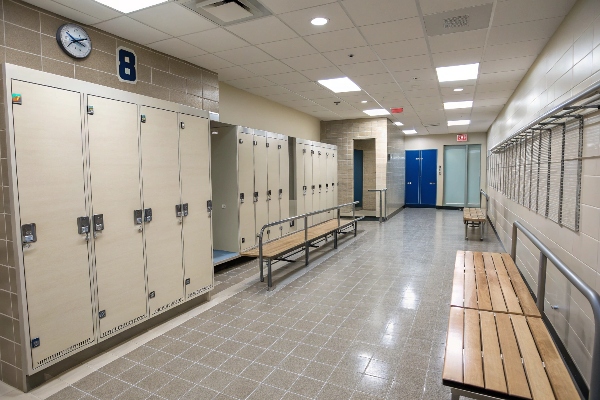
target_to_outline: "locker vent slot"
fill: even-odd
[[[180,298],[176,300],[159,308],[152,313],[152,315],[155,315],[182,303],[185,300],[182,298]]]
[[[187,298],[189,299],[198,295],[203,294],[213,289],[213,284],[206,286],[195,291],[189,294],[188,294]]]
[[[146,315],[142,315],[120,325],[110,330],[105,332],[100,335],[100,339],[102,339],[112,335],[115,333],[127,328],[146,318]]]
[[[54,361],[59,358],[61,358],[66,355],[73,352],[94,342],[93,338],[89,338],[54,354],[39,361],[34,368],[35,369],[43,366]]]

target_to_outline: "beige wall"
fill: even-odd
[[[438,171],[441,165],[442,171],[442,175],[438,173],[437,194],[436,205],[443,206],[444,170],[443,157],[444,145],[481,144],[481,161],[480,188],[486,188],[487,184],[486,164],[487,144],[486,133],[468,133],[468,142],[456,142],[456,134],[444,134],[405,136],[405,146],[406,150],[414,150],[437,149],[438,167]],[[484,202],[481,206],[485,206]]]
[[[269,131],[275,133],[316,141],[320,141],[320,122],[317,118],[261,97],[220,82],[219,116],[221,122]]]
[[[369,192],[369,189],[374,189],[372,182],[375,182],[376,172],[376,162],[375,143],[375,139],[354,139],[354,150],[363,150],[363,197],[362,208],[365,210],[376,210],[377,194],[374,192]]]
[[[579,0],[572,9],[532,66],[489,131],[489,141],[490,147],[504,139],[543,113],[573,96],[600,79],[600,0]],[[571,231],[521,206],[488,187],[491,198],[489,215],[505,247],[510,250],[512,222],[520,220],[586,282],[600,292],[600,147],[598,139],[600,135],[600,125],[597,118],[586,120],[581,197],[581,225],[580,232]],[[548,272],[545,312],[580,370],[589,383],[592,342],[593,318],[588,302],[550,265]],[[537,288],[538,252],[529,241],[520,237],[518,244],[518,266],[533,290]],[[551,309],[550,305],[558,305],[558,310]]]

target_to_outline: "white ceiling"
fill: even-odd
[[[31,3],[79,22],[90,25],[217,72],[221,81],[325,120],[365,118],[364,109],[403,107],[405,112],[389,116],[392,120],[402,122],[406,128],[414,128],[421,134],[486,131],[494,120],[528,69],[576,0],[260,0],[272,15],[247,22],[221,27],[184,7],[175,0],[126,15],[89,0],[25,0]],[[493,3],[491,24],[485,29],[435,36],[427,36],[423,16],[469,7]],[[481,62],[478,80],[458,82],[438,83],[434,67],[465,64]],[[315,82],[320,79],[336,78],[346,75],[362,88],[361,92],[334,94]],[[444,111],[443,101],[475,101],[472,109]],[[470,126],[447,127],[446,120],[472,119]],[[329,18],[329,24],[319,27],[309,23],[316,16]],[[453,92],[456,87],[464,88],[463,92]]]

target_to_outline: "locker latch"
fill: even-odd
[[[180,122],[180,127],[181,129],[185,129],[185,123],[184,122]]]
[[[320,184],[318,185],[319,191],[319,193],[321,193],[322,187],[322,185]]]
[[[102,319],[106,317],[106,312],[107,311],[103,310],[98,312],[100,313],[98,315],[100,320],[101,319]]]
[[[35,243],[37,240],[36,228],[36,224],[34,223],[30,223],[32,224],[26,224],[22,225],[22,240],[23,244]]]
[[[282,199],[283,189],[279,189],[279,199]]]
[[[306,153],[306,149],[303,149],[303,153]]]
[[[213,207],[212,202],[212,200],[208,200],[207,203],[207,210],[208,212],[212,212]]]
[[[321,155],[321,153],[322,152],[318,151],[318,155]]]
[[[97,214],[93,216],[94,226],[94,231],[96,232],[103,231],[104,229],[103,214]]]
[[[144,222],[146,222],[148,223],[152,221],[152,209],[150,208],[146,208],[148,209],[144,209]]]
[[[314,195],[315,189],[315,185],[312,185],[312,192]]]
[[[329,184],[326,184],[326,192],[328,192],[329,188]]]
[[[182,206],[182,209],[183,217],[187,217],[189,213],[189,207],[188,203],[184,203]]]
[[[40,347],[41,343],[39,338],[35,338],[31,340],[31,348],[35,348]]]
[[[259,194],[258,192],[254,192],[254,202],[258,202]]]
[[[140,117],[141,123],[146,123],[146,115],[141,115],[141,119]]]
[[[242,238],[241,241],[243,243],[245,243],[245,238]]]
[[[88,236],[90,232],[90,218],[86,216],[87,217],[78,217],[77,220],[78,234],[85,234],[86,236],[86,240],[90,239],[89,238]]]
[[[267,148],[270,147],[270,143],[267,142],[266,145]]]
[[[278,145],[278,149],[281,149],[283,147],[280,145]]]
[[[192,279],[188,278],[186,279],[185,280],[185,285],[189,285],[191,284],[191,280]]]
[[[243,144],[243,139],[240,138],[239,141],[240,144]]]
[[[87,114],[90,115],[94,115],[94,106],[88,106],[87,109]]]
[[[143,211],[140,209],[136,210],[134,210],[134,223],[137,225],[141,225],[143,221]]]
[[[245,199],[244,198],[244,193],[240,193],[240,203],[244,203]]]
[[[267,201],[270,201],[271,200],[271,196],[272,192],[273,191],[269,190],[267,192]]]
[[[150,299],[155,298],[155,291],[153,291],[149,293],[149,297]]]
[[[183,205],[179,204],[175,206],[176,208],[176,217],[182,217],[183,213],[182,215],[182,206]]]
[[[257,146],[256,145],[259,143],[257,141],[253,141],[253,145]]]
[[[307,191],[307,186],[303,186],[303,195],[306,195]]]
[[[335,183],[332,183],[332,189],[335,185]]]
[[[314,154],[314,150],[311,150],[311,155]]]

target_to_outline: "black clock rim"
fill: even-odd
[[[88,57],[89,57],[93,48],[92,43],[92,41],[87,32],[82,26],[76,24],[70,23],[66,23],[64,24],[63,24],[58,28],[55,36],[58,44],[62,51],[67,55],[72,58],[77,59],[84,59]],[[90,45],[90,51],[87,55],[83,56],[77,56],[72,54],[67,51],[62,42],[60,36],[60,34],[63,28],[69,25],[73,25],[78,27],[84,31],[88,37],[88,38]]]

